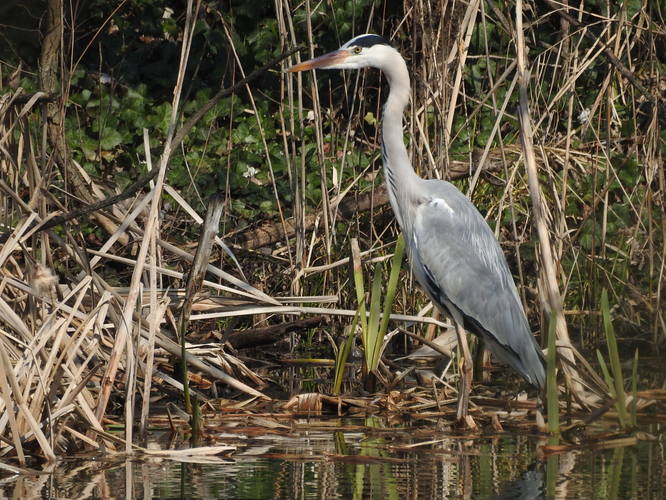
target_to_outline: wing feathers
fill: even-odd
[[[407,230],[411,233],[408,238],[413,272],[430,297],[437,305],[463,320],[465,328],[485,339],[491,350],[501,359],[509,363],[534,385],[542,386],[545,376],[540,351],[529,329],[511,274],[500,246],[486,222],[469,200],[452,185],[439,181],[424,181],[430,190],[430,194],[414,204],[410,219],[412,224]],[[432,193],[434,185],[437,191]]]

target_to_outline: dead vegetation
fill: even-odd
[[[182,304],[193,299],[189,322],[200,335],[199,325],[249,318],[257,338],[280,339],[325,317],[343,318],[338,324],[349,325],[357,312],[337,302],[353,295],[347,268],[348,239],[362,236],[364,263],[390,259],[385,250],[395,235],[379,214],[387,198],[377,178],[377,189],[355,196],[357,178],[368,176],[367,164],[348,186],[322,170],[323,204],[314,211],[297,188],[292,216],[244,230],[229,228],[229,236],[214,239],[215,260],[193,268],[193,243],[169,232],[172,214],[163,209],[166,194],[176,205],[185,226],[200,227],[203,219],[165,179],[170,159],[192,122],[181,124],[178,113],[198,4],[189,1],[169,130],[159,158],[151,158],[149,129],[144,132],[147,175],[130,192],[93,178],[68,155],[62,119],[68,92],[61,92],[62,39],[43,44],[42,92],[28,94],[20,88],[4,87],[0,99],[0,271],[0,456],[25,465],[28,455],[53,460],[67,451],[95,447],[139,453],[131,425],[124,425],[125,440],[109,435],[104,427],[111,422],[139,422],[142,433],[152,413],[151,395],[180,399],[184,387],[175,367],[186,358],[194,395],[201,401],[215,400],[218,383],[236,391],[238,408],[261,413],[269,403],[290,414],[362,411],[453,417],[456,392],[443,380],[430,386],[355,398],[303,393],[275,404],[264,391],[267,381],[246,365],[234,347],[240,348],[241,332],[215,333],[208,343],[188,343],[184,355],[176,333]],[[619,321],[648,333],[639,341],[663,347],[666,331],[663,302],[666,267],[666,241],[663,117],[665,79],[658,63],[632,60],[638,46],[656,61],[656,38],[662,37],[644,7],[628,18],[622,9],[613,17],[596,17],[595,26],[582,26],[560,3],[541,13],[525,8],[526,25],[522,29],[490,2],[449,3],[416,1],[407,8],[401,22],[390,19],[383,32],[401,45],[417,77],[408,124],[411,149],[418,171],[425,176],[469,179],[467,193],[486,205],[488,214],[515,261],[524,300],[541,332],[547,332],[547,313],[557,310],[561,344],[569,360],[564,366],[578,412],[593,404],[608,412],[612,406],[582,396],[595,393],[606,399],[609,390],[604,381],[567,350],[566,329],[574,323],[573,345],[599,345],[598,290],[609,287]],[[316,154],[341,159],[341,172],[349,149],[376,146],[379,138],[354,136],[358,121],[328,124],[345,138],[343,151],[332,151],[320,126],[325,109],[336,107],[319,96],[315,82],[288,79],[285,83],[283,137],[296,141],[302,127],[315,126]],[[535,402],[493,398],[491,393],[477,395],[474,418],[498,429],[528,426],[523,415]],[[470,40],[479,24],[514,33],[522,56],[469,53]],[[228,245],[233,239],[240,247],[270,249],[240,260],[265,259],[268,274],[280,275],[289,286],[273,290],[237,262]],[[495,121],[483,149],[473,143],[462,159],[452,149],[457,135],[472,131],[483,112],[491,111]],[[529,48],[539,44],[537,31],[541,22],[559,22],[562,40],[530,59]],[[593,100],[577,86],[578,79],[601,60],[613,66],[601,79]],[[290,7],[281,1],[275,2],[285,50],[298,42]],[[516,146],[517,118],[514,100],[519,86],[529,128],[529,148]],[[485,99],[477,100],[464,75],[474,63],[490,83]],[[307,182],[299,166],[301,143],[284,145],[295,187]],[[418,315],[392,315],[398,323],[443,325],[424,308]],[[381,115],[379,109],[368,108],[379,99],[355,102],[351,116]],[[206,275],[195,297],[186,294],[186,278],[195,271]],[[405,378],[383,363],[379,378],[388,388]],[[397,301],[408,314],[423,302],[406,289]],[[48,225],[58,216],[99,202],[96,211]],[[608,225],[620,203],[627,206],[629,225]],[[359,97],[376,81],[362,75],[350,89]],[[664,396],[658,391],[643,394],[639,410]],[[529,233],[538,221],[539,241],[535,258]],[[249,79],[237,84],[255,98],[261,98]],[[628,108],[636,118],[629,127],[617,120]],[[368,26],[382,26],[381,12],[371,10]],[[343,235],[333,229],[343,217],[353,221]],[[317,335],[337,347],[338,334],[319,331]],[[86,229],[92,224],[103,228],[104,241]],[[542,208],[528,209],[527,176],[532,201]],[[580,189],[591,178],[598,180],[588,193]],[[49,19],[60,34],[57,8]],[[315,111],[312,125],[302,119],[308,109]],[[493,409],[512,404],[524,413]],[[228,413],[213,401],[203,407]],[[583,213],[570,213],[569,206],[583,207]],[[115,195],[116,203],[100,207]]]

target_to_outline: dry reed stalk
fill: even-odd
[[[329,173],[326,169],[326,164],[324,150],[324,136],[322,128],[323,120],[318,86],[315,78],[311,78],[311,87],[310,87],[313,103],[315,134],[317,153],[319,159],[320,171],[320,184],[322,196],[322,208],[320,212],[320,220],[323,220],[324,234],[325,254],[329,260],[332,253],[332,237],[331,230],[332,220],[329,199],[329,188],[328,183]],[[314,57],[314,40],[311,20],[312,12],[310,0],[305,0],[306,22],[306,28],[310,58]],[[297,249],[297,264],[298,268],[306,267],[308,264],[305,259],[305,241],[301,241],[300,256]],[[293,281],[297,286],[293,293],[300,293],[300,285],[298,281]],[[297,234],[301,233],[304,237],[304,229],[301,229]]]
[[[160,162],[160,169],[153,190],[155,194],[153,198],[145,229],[146,238],[142,242],[137,259],[137,264],[133,272],[128,297],[123,308],[122,321],[118,326],[118,331],[107,370],[103,377],[96,411],[96,415],[99,420],[104,415],[116,374],[120,357],[125,348],[131,350],[131,345],[127,343],[133,322],[132,317],[138,296],[140,282],[148,250],[150,246],[151,233],[156,230],[156,226],[158,222],[158,211],[160,206],[161,194],[169,158],[172,152],[174,134],[185,72],[199,7],[198,1],[195,11],[193,13],[193,0],[188,0],[187,7],[187,14],[179,67],[172,104],[170,121]]]
[[[169,303],[168,297],[164,296],[158,306],[157,299],[157,289],[158,285],[157,272],[157,268],[159,264],[159,256],[157,250],[157,241],[156,231],[150,234],[148,255],[149,261],[149,310],[148,321],[149,325],[145,361],[143,368],[144,381],[143,388],[143,394],[139,426],[139,433],[142,438],[146,439],[146,423],[150,409],[150,398],[152,383],[152,377],[154,366],[154,360],[155,338],[160,319],[164,317]],[[144,151],[147,169],[152,171],[152,157],[150,151],[149,131],[144,129],[143,137]]]
[[[289,123],[285,122],[285,113],[283,108],[286,97],[288,101],[288,109],[293,110],[294,106],[293,97],[294,93],[293,86],[293,79],[289,78],[285,79],[281,78],[280,82],[279,103],[279,118],[283,149],[289,181],[289,185],[293,194],[293,218],[297,221],[301,221],[303,217],[303,198],[300,191],[300,186],[296,169],[293,160],[295,155],[290,150],[290,142],[288,138],[295,131],[294,114],[289,114]],[[281,50],[288,46],[297,46],[290,9],[287,1],[274,0],[279,36],[279,41]],[[294,263],[291,248],[287,244],[287,253],[292,266]],[[302,105],[298,106],[300,120],[302,123]],[[300,101],[300,79],[299,82],[299,103]],[[283,63],[280,68],[285,68]],[[290,57],[287,62],[291,61]]]
[[[17,420],[17,416],[14,411],[14,400],[12,396],[12,391],[8,382],[6,371],[12,364],[3,362],[0,368],[0,389],[4,403],[4,413],[9,423],[13,442],[19,463],[23,466],[26,462],[21,439],[22,433]],[[0,432],[5,427],[0,421]],[[4,349],[4,346],[0,346],[0,349]]]
[[[145,436],[147,420],[150,410],[150,398],[152,383],[152,376],[154,369],[154,354],[156,342],[156,337],[161,319],[165,317],[166,311],[170,303],[168,296],[164,295],[158,303],[155,302],[157,297],[157,290],[151,288],[150,292],[150,306],[151,314],[148,318],[149,327],[145,346],[146,350],[146,356],[143,368],[144,379],[143,392],[139,431],[142,436]],[[156,281],[156,273],[153,267],[156,267],[154,260],[151,261],[150,279],[151,287]],[[151,253],[155,255],[156,246],[151,241]]]
[[[527,66],[526,49],[522,16],[522,0],[516,0],[516,42],[520,100],[519,116],[521,127],[521,138],[532,206],[534,223],[538,234],[542,280],[547,298],[545,309],[555,317],[557,338],[564,345],[558,349],[558,353],[571,363],[563,364],[563,368],[569,389],[576,399],[584,405],[588,405],[594,401],[584,390],[582,386],[578,381],[580,377],[575,368],[575,360],[572,347],[563,313],[562,302],[556,275],[556,264],[553,257],[547,226],[547,222],[544,217],[544,203],[539,183],[533,143],[534,132],[532,127],[528,102],[529,70]]]
[[[229,274],[212,264],[208,264],[206,271],[227,281],[232,284],[237,285],[240,289],[233,288],[213,282],[205,281],[206,286],[212,287],[220,291],[226,292],[260,302],[278,305],[281,303],[276,299],[271,297],[239,279]],[[118,262],[132,266],[136,266],[136,260],[115,255],[110,253],[106,253],[91,249],[87,249],[87,253],[97,257]],[[158,238],[157,244],[161,247],[190,263],[194,258],[192,254]],[[161,276],[167,276],[182,279],[185,273],[160,267],[157,270]]]
[[[232,311],[226,311],[197,314],[191,316],[191,320],[206,320],[233,317],[246,315],[251,316],[262,314],[301,315],[315,315],[349,317],[354,317],[357,313],[355,310],[347,309],[325,308],[301,306],[283,306],[279,307],[267,306],[242,308]],[[449,326],[448,324],[432,317],[418,315],[390,314],[391,320],[399,322],[414,323],[430,325],[434,325],[445,328]],[[425,308],[426,313],[431,309]]]
[[[305,155],[301,154],[298,161],[295,161],[296,147],[293,141],[288,141],[287,137],[295,137],[297,132],[294,115],[295,104],[293,97],[295,91],[297,95],[297,103],[296,107],[300,132],[303,127],[304,116],[303,109],[303,88],[302,75],[297,75],[296,80],[296,87],[294,91],[294,77],[287,77],[287,94],[289,101],[289,126],[287,130],[283,121],[284,152],[288,162],[288,171],[290,179],[290,184],[293,194],[293,207],[295,246],[292,252],[290,245],[287,243],[287,250],[291,264],[296,267],[303,266],[305,242],[305,185],[306,181],[305,166]],[[296,34],[288,0],[275,0],[276,10],[280,12],[281,28],[280,32],[282,44],[297,44]],[[294,279],[291,292],[297,295],[300,293],[300,276],[297,275]],[[295,55],[296,62],[300,62],[300,54]],[[288,233],[283,222],[284,235]],[[284,116],[284,112],[281,108],[281,116]],[[284,97],[284,88],[281,96]],[[314,98],[317,102],[317,93]]]
[[[0,297],[0,319],[2,319],[5,324],[10,325],[12,329],[22,336],[25,341],[29,341],[32,336],[30,330],[24,322],[6,302],[5,300]]]
[[[10,422],[17,424],[14,431],[19,433],[15,435],[15,439],[20,439],[24,434],[21,424],[17,417],[21,418],[25,423],[25,427],[31,431],[38,441],[42,452],[48,461],[55,461],[56,457],[51,444],[42,431],[38,422],[30,410],[22,389],[13,371],[2,369],[0,375],[0,384],[6,399],[7,409],[16,404],[19,410],[19,414],[15,416],[11,410],[9,415]],[[0,342],[0,359],[2,367],[11,367],[13,364],[7,353],[3,342]],[[15,448],[20,457],[22,452]]]
[[[491,133],[481,156],[476,167],[472,178],[469,185],[467,195],[470,196],[473,192],[491,148],[494,139],[499,129],[501,122],[505,115],[506,108],[509,103],[515,85],[518,79],[518,74],[516,73],[508,89],[504,100],[495,120]]]
[[[479,8],[480,0],[472,0],[468,5],[460,26],[458,43],[452,48],[449,60],[453,60],[457,57],[457,68],[450,97],[446,123],[444,131],[444,140],[447,145],[451,143],[451,136],[456,107],[462,81],[462,77],[467,59],[471,37],[475,26],[475,22]]]

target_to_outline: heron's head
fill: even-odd
[[[397,52],[383,37],[373,34],[364,34],[355,37],[336,50],[316,58],[292,66],[285,71],[290,72],[298,72],[313,69],[358,69],[366,67],[374,67],[382,69],[396,56]]]

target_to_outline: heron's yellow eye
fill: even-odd
[[[360,54],[362,52],[362,48],[357,46],[358,47],[354,47],[353,52],[355,54]]]

